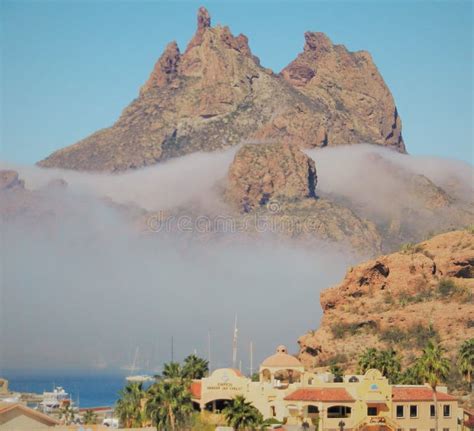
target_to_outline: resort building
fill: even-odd
[[[435,408],[432,391],[428,386],[390,385],[387,379],[377,370],[369,370],[363,375],[353,375],[345,376],[337,381],[331,373],[317,374],[307,371],[296,357],[289,355],[285,346],[278,346],[276,353],[263,361],[259,370],[259,381],[255,383],[235,369],[217,369],[209,377],[194,381],[191,390],[196,408],[218,412],[237,395],[242,395],[258,409],[265,418],[274,418],[290,425],[300,425],[307,423],[312,429],[318,423],[318,430],[331,431],[349,430],[384,431],[433,431],[435,427],[435,413],[438,409],[438,429],[444,431],[460,431],[463,418],[456,398],[448,394],[445,387],[437,387],[437,404]]]

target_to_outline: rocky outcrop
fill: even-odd
[[[299,338],[300,352],[299,357],[307,366],[314,367],[324,366],[333,361],[344,363],[346,368],[354,370],[361,346],[385,348],[391,346],[403,353],[405,359],[420,352],[428,337],[436,336],[451,353],[466,339],[474,337],[473,303],[474,285],[474,234],[466,230],[446,233],[416,245],[405,246],[402,251],[374,259],[349,269],[342,283],[321,292],[321,304],[323,315],[320,328]]]
[[[239,213],[234,215],[236,222],[243,225],[247,233],[258,232],[273,233],[309,244],[313,241],[325,241],[342,245],[365,254],[372,254],[380,251],[381,238],[374,224],[357,216],[350,210],[335,203],[316,196],[317,175],[315,162],[294,145],[273,143],[256,143],[244,145],[236,154],[233,162],[229,168],[225,198]],[[247,213],[252,213],[253,217],[246,217]]]
[[[16,188],[24,188],[24,184],[23,180],[20,180],[17,172],[13,170],[0,170],[0,191]]]
[[[183,54],[174,41],[168,45],[136,99],[125,109],[116,123],[69,147],[59,150],[40,162],[39,166],[95,171],[121,171],[153,164],[166,159],[198,151],[212,151],[236,145],[250,139],[270,140],[306,148],[365,142],[385,145],[404,152],[400,121],[389,92],[367,54],[349,52],[331,44],[327,38],[308,32],[305,51],[279,75],[263,67],[250,50],[247,38],[243,35],[234,36],[227,27],[211,27],[211,17],[205,8],[199,8],[196,32]],[[351,93],[350,84],[356,89]]]
[[[248,212],[260,206],[265,205],[272,199],[295,199],[316,198],[315,191],[317,180],[315,162],[297,148],[288,144],[247,144],[238,151],[229,170],[227,197],[244,212]]]
[[[401,121],[392,96],[369,53],[365,51],[350,52],[342,45],[334,45],[324,33],[309,32],[305,34],[305,44],[303,52],[280,73],[291,84],[308,97],[321,101],[329,108],[331,114],[324,125],[328,142],[343,143],[353,142],[358,140],[391,147],[401,152],[405,151],[401,130]]]

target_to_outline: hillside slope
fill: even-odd
[[[393,347],[403,354],[406,361],[421,351],[430,336],[436,336],[452,355],[463,341],[474,337],[474,234],[469,230],[441,234],[419,244],[405,246],[402,251],[371,260],[349,269],[343,281],[337,286],[324,290],[320,297],[323,314],[320,328],[299,338],[300,351],[299,358],[309,367],[323,366],[333,362],[344,363],[347,368],[355,369],[357,356],[367,347]]]

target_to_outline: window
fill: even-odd
[[[417,429],[415,428],[410,428],[410,431],[417,431]]]
[[[443,416],[446,417],[450,417],[451,415],[450,409],[450,405],[444,405],[443,408]]]
[[[449,431],[449,428],[443,428],[443,431]]]
[[[430,428],[430,431],[436,431],[435,428]]]
[[[418,415],[418,410],[417,405],[410,405],[410,417],[412,418],[416,418]]]
[[[312,405],[308,405],[308,414],[315,414],[319,413],[319,410],[317,406]]]
[[[432,418],[436,416],[436,412],[435,405],[431,404],[433,405],[430,405],[430,417],[432,417]]]
[[[404,416],[404,406],[402,405],[397,405],[396,408],[396,417],[399,418],[403,418]]]
[[[377,416],[377,407],[368,407],[367,410],[367,416]]]
[[[345,418],[349,417],[351,412],[351,408],[346,406],[333,406],[328,408],[327,413],[327,417],[330,418]]]
[[[270,409],[271,407],[271,414],[274,418],[276,415],[276,411],[275,406],[271,406]]]

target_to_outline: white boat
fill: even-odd
[[[132,365],[130,368],[130,375],[125,378],[129,382],[136,382],[141,383],[154,380],[153,376],[148,375],[144,374],[140,375],[138,374],[134,374],[135,371],[138,371],[137,365],[139,350],[137,346],[135,353],[135,354]]]
[[[48,412],[62,407],[67,404],[72,405],[72,401],[68,393],[61,387],[59,386],[54,388],[52,392],[43,392],[43,399],[40,405],[41,410]]]
[[[131,375],[126,377],[126,380],[130,382],[142,382],[153,381],[154,379],[152,376],[148,375]]]

